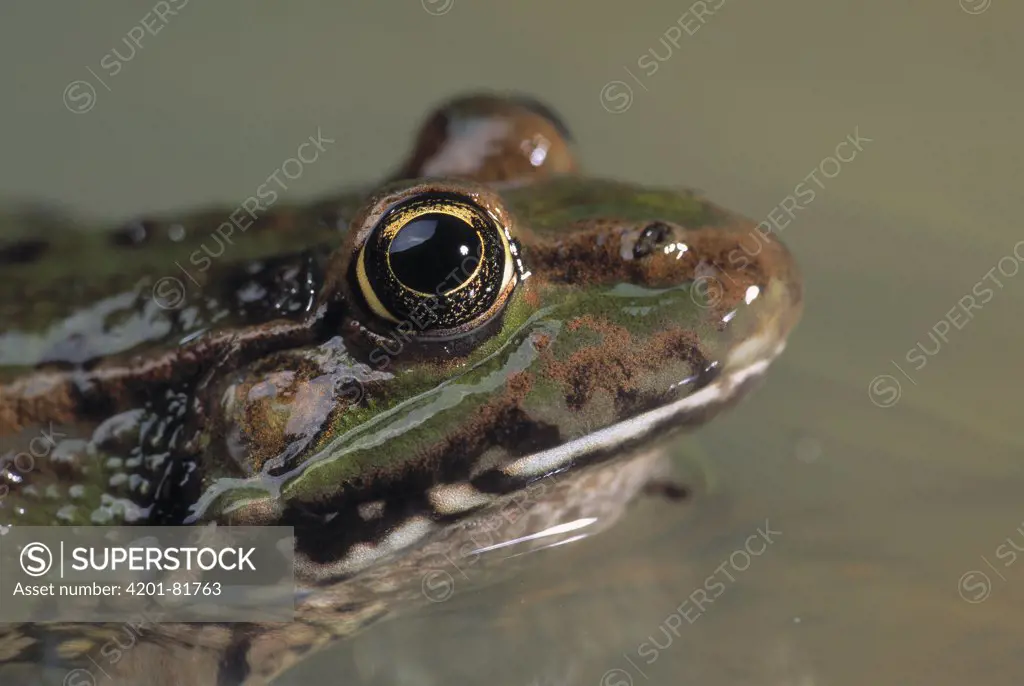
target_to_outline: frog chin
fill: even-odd
[[[621,461],[594,465],[586,469],[569,471],[537,481],[522,489],[489,499],[488,505],[447,523],[430,522],[419,515],[410,518],[382,540],[356,545],[342,560],[317,564],[300,552],[296,552],[296,574],[302,585],[298,600],[311,607],[324,603],[353,603],[369,597],[376,603],[411,596],[438,602],[446,600],[458,585],[486,582],[492,577],[478,572],[496,562],[568,544],[605,531],[622,518],[628,506],[651,479],[672,472],[663,447],[650,447],[634,452]],[[345,581],[333,594],[318,598],[305,584],[314,585]],[[364,576],[357,573],[376,565],[376,573]]]

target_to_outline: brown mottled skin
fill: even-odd
[[[667,191],[581,177],[565,128],[546,107],[522,98],[474,95],[448,101],[427,120],[411,156],[388,183],[374,193],[350,192],[301,207],[273,206],[226,246],[215,234],[229,211],[134,221],[113,232],[76,231],[65,218],[25,213],[0,219],[0,438],[9,449],[0,456],[0,524],[284,524],[296,527],[297,581],[311,595],[298,602],[296,622],[286,625],[154,625],[115,668],[123,684],[262,684],[318,648],[424,596],[427,573],[454,551],[478,544],[481,525],[501,542],[585,516],[609,526],[658,468],[658,448],[675,428],[700,424],[743,395],[755,379],[724,383],[748,363],[773,357],[800,316],[800,279],[784,246],[753,231],[753,224],[687,191]],[[522,259],[507,290],[476,321],[441,341],[418,335],[419,325],[376,317],[355,277],[355,259],[375,225],[399,202],[443,190],[482,208],[513,239]],[[119,627],[59,624],[0,627],[0,662],[41,661],[46,650],[72,665],[93,654]],[[619,442],[584,444],[718,386],[729,392],[663,416]],[[21,474],[11,457],[50,426],[64,434],[52,453]],[[404,550],[385,548],[386,537],[414,520],[430,528]],[[475,492],[473,503],[445,500],[451,486]],[[364,565],[351,555],[359,547],[383,553]],[[532,466],[534,457],[562,460],[557,469]],[[43,224],[58,229],[43,245],[37,237]],[[361,512],[380,503],[380,516],[368,519]]]

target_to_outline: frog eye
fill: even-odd
[[[355,267],[356,282],[367,306],[377,316],[391,323],[409,322],[427,337],[445,337],[457,335],[484,323],[500,311],[519,278],[518,246],[505,225],[490,211],[467,196],[449,192],[425,192],[411,196],[387,210],[373,227],[359,251]]]

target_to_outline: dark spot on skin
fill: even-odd
[[[250,671],[248,660],[248,652],[251,645],[251,641],[248,636],[242,635],[235,638],[225,650],[220,662],[220,667],[217,679],[217,686],[234,686],[242,683],[248,678]]]
[[[430,476],[413,470],[388,478],[384,476],[380,483],[360,485],[350,484],[332,501],[312,503],[289,503],[282,514],[280,525],[295,527],[296,551],[318,564],[327,564],[344,558],[356,542],[376,543],[411,516],[431,512],[425,493],[432,480]],[[386,505],[380,517],[366,521],[358,513],[358,503],[384,499]],[[324,520],[324,514],[334,515],[328,520]],[[359,502],[351,496],[359,494]]]
[[[49,244],[45,239],[37,238],[30,238],[21,240],[5,246],[0,246],[0,265],[26,264],[36,261],[42,256],[49,246]]]
[[[495,426],[493,430],[493,437],[495,445],[504,446],[513,457],[520,457],[551,448],[560,444],[562,440],[558,427],[530,417],[520,409],[515,408],[508,413],[507,423]]]
[[[487,471],[482,474],[475,477],[470,482],[473,488],[484,494],[496,495],[508,493],[512,491],[520,489],[528,485],[528,480],[517,476],[508,476],[496,468]]]
[[[329,252],[329,246],[318,245],[299,253],[287,254],[249,263],[247,270],[227,274],[223,279],[222,297],[242,320],[255,323],[271,320],[280,317],[300,317],[311,309],[319,285],[323,277],[324,264]]]
[[[96,385],[76,378],[74,383],[67,388],[67,395],[76,417],[83,420],[89,420],[100,421],[117,413],[117,408],[108,396],[98,391]]]
[[[670,228],[665,224],[661,222],[654,222],[645,228],[636,242],[634,246],[633,253],[634,258],[639,259],[652,253],[658,248],[662,246],[665,240],[670,234]]]

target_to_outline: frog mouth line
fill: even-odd
[[[711,411],[741,397],[748,386],[758,380],[785,348],[784,340],[751,361],[723,372],[704,387],[681,399],[548,450],[538,452],[496,469],[492,472],[506,483],[500,494],[478,491],[472,483],[462,482],[435,486],[429,494],[435,517],[456,517],[480,510],[499,500],[501,496],[538,479],[561,471],[573,464],[579,464],[614,456],[650,435],[675,423],[685,423],[688,417]],[[398,524],[381,540],[357,542],[340,560],[328,563],[314,563],[300,553],[296,556],[297,570],[306,580],[315,583],[331,582],[348,576],[368,567],[401,549],[410,547],[444,524],[433,519],[429,513],[421,513]]]
[[[576,460],[597,453],[606,453],[631,442],[673,421],[715,406],[722,405],[737,395],[747,383],[763,375],[773,360],[785,350],[785,342],[780,342],[768,355],[728,372],[720,374],[715,380],[690,395],[671,403],[581,437],[554,448],[529,455],[502,467],[499,471],[505,477],[517,480],[538,478],[559,470]]]

